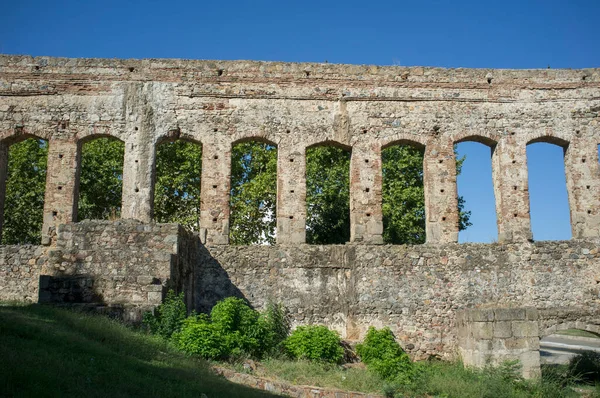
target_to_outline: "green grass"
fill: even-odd
[[[321,387],[335,388],[348,391],[356,391],[380,393],[384,382],[381,378],[374,374],[363,369],[351,368],[347,369],[338,365],[313,362],[302,360],[295,361],[276,359],[269,359],[262,362],[265,376],[274,376],[279,379],[294,384],[307,385]]]
[[[523,398],[528,397],[551,398],[562,398],[579,397],[600,398],[600,386],[575,386],[574,380],[565,379],[566,366],[545,369],[543,379],[527,381],[518,377],[518,369],[510,366],[480,370],[466,368],[459,362],[454,363],[438,361],[418,362],[419,375],[413,383],[404,385],[384,381],[376,375],[363,368],[346,368],[336,365],[280,359],[269,359],[260,363],[254,375],[288,382],[294,384],[309,385],[328,388],[335,388],[348,391],[357,391],[384,394],[397,397],[484,398]],[[229,364],[238,370],[242,372],[241,367]]]
[[[200,397],[202,393],[209,397],[273,397],[268,393],[248,388],[231,383],[211,372],[207,362],[178,353],[158,338],[131,330],[119,323],[103,317],[88,315],[63,309],[37,305],[26,306],[0,305],[0,396],[39,397]]]
[[[577,329],[566,329],[568,330],[564,330],[556,331],[555,334],[562,335],[593,338],[600,338],[597,334],[583,330]]]

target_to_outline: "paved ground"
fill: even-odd
[[[551,364],[566,364],[571,358],[582,351],[589,350],[600,352],[600,338],[590,338],[570,336],[552,335],[542,339],[540,343],[540,348],[541,362]]]

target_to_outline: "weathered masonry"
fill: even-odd
[[[351,242],[381,243],[382,223],[381,198],[381,149],[400,142],[425,148],[424,171],[428,243],[457,242],[457,207],[453,144],[470,139],[493,147],[493,170],[500,242],[526,241],[531,237],[525,147],[530,142],[547,141],[564,147],[573,238],[597,237],[600,233],[600,183],[597,146],[600,142],[600,70],[482,70],[273,63],[237,61],[231,62],[210,61],[70,59],[0,56],[0,181],[5,181],[7,145],[31,135],[49,140],[50,149],[44,218],[46,234],[51,225],[75,220],[80,144],[97,136],[113,136],[126,143],[124,166],[122,216],[146,222],[152,221],[154,157],[156,143],[178,137],[203,144],[201,228],[207,245],[228,243],[230,160],[232,143],[257,138],[278,146],[277,240],[281,245],[305,242],[305,149],[321,143],[332,143],[351,149]],[[4,189],[0,185],[0,206]]]
[[[490,70],[390,67],[233,61],[127,60],[40,58],[0,55],[0,210],[4,201],[8,145],[32,136],[49,141],[48,164],[42,246],[0,246],[0,299],[54,301],[68,296],[70,301],[129,305],[141,308],[157,304],[168,284],[186,291],[189,304],[205,310],[219,298],[236,293],[258,306],[273,298],[285,301],[297,323],[323,322],[339,330],[346,338],[360,338],[369,325],[390,325],[413,356],[453,355],[461,338],[472,347],[518,343],[534,350],[536,335],[571,322],[598,334],[600,322],[600,174],[597,149],[600,142],[600,69],[572,70]],[[277,246],[228,246],[231,145],[255,138],[278,146]],[[350,179],[351,243],[339,246],[305,245],[306,216],[305,149],[321,144],[335,144],[351,151]],[[424,176],[427,244],[412,247],[382,245],[382,148],[404,143],[424,149]],[[177,138],[203,144],[200,238],[172,225],[152,224],[156,145]],[[478,141],[491,147],[499,244],[459,245],[456,175],[453,145],[465,141]],[[535,142],[549,142],[563,147],[573,240],[560,242],[531,242],[526,145]],[[104,136],[114,137],[125,143],[122,208],[123,221],[75,223],[81,146],[85,141]],[[511,320],[492,311],[459,316],[462,338],[454,331],[459,310],[525,306],[534,308],[536,327],[505,328],[535,321],[510,310]]]

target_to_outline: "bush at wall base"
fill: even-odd
[[[304,359],[334,363],[339,363],[343,358],[344,352],[342,347],[340,338],[337,332],[330,330],[326,327],[321,325],[312,325],[308,326],[299,326],[294,331],[284,342],[287,351],[292,358]]]
[[[402,384],[408,384],[416,375],[417,369],[410,360],[408,356],[396,341],[392,332],[388,327],[378,330],[373,327],[369,327],[368,331],[363,343],[356,345],[356,351],[362,362],[366,364],[368,369],[373,371],[385,380],[392,381]]]

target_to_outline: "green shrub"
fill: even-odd
[[[178,295],[175,294],[173,290],[169,290],[163,303],[156,308],[153,313],[149,312],[144,313],[142,323],[149,329],[151,333],[156,334],[168,340],[173,334],[181,329],[181,326],[187,315],[183,292]]]
[[[590,383],[600,383],[600,353],[592,351],[585,351],[570,359],[568,367],[568,374],[570,377],[577,378],[582,381]]]
[[[358,344],[356,348],[357,353],[363,362],[367,365],[368,369],[372,370],[382,378],[389,381],[393,380],[400,383],[408,383],[414,377],[416,370],[408,356],[396,341],[392,332],[388,327],[378,330],[373,327],[370,327],[362,344]]]
[[[341,361],[344,355],[339,335],[334,331],[329,330],[327,327],[319,325],[313,325],[309,326],[298,326],[284,342],[285,347],[288,353],[294,358],[306,359],[311,360],[335,363]]]
[[[261,313],[258,322],[259,341],[260,345],[259,349],[261,355],[274,355],[282,351],[282,344],[289,334],[290,328],[289,316],[285,307],[281,304],[273,303],[269,302],[264,312]]]
[[[210,316],[213,323],[225,333],[237,331],[241,332],[243,334],[249,334],[252,328],[256,325],[259,315],[259,313],[253,309],[242,299],[234,297],[228,297],[218,302],[211,311]]]
[[[179,332],[173,334],[172,339],[177,348],[187,353],[199,355],[207,359],[221,359],[227,356],[228,352],[225,340],[221,332],[214,324],[209,321],[208,316],[203,314],[196,316],[191,316],[183,321],[181,329]]]
[[[259,313],[253,309],[242,299],[234,297],[230,297],[218,302],[212,309],[210,317],[215,328],[220,332],[225,348],[225,355],[229,357],[245,355],[260,356],[261,352],[260,347],[260,341],[261,337],[259,321]]]

